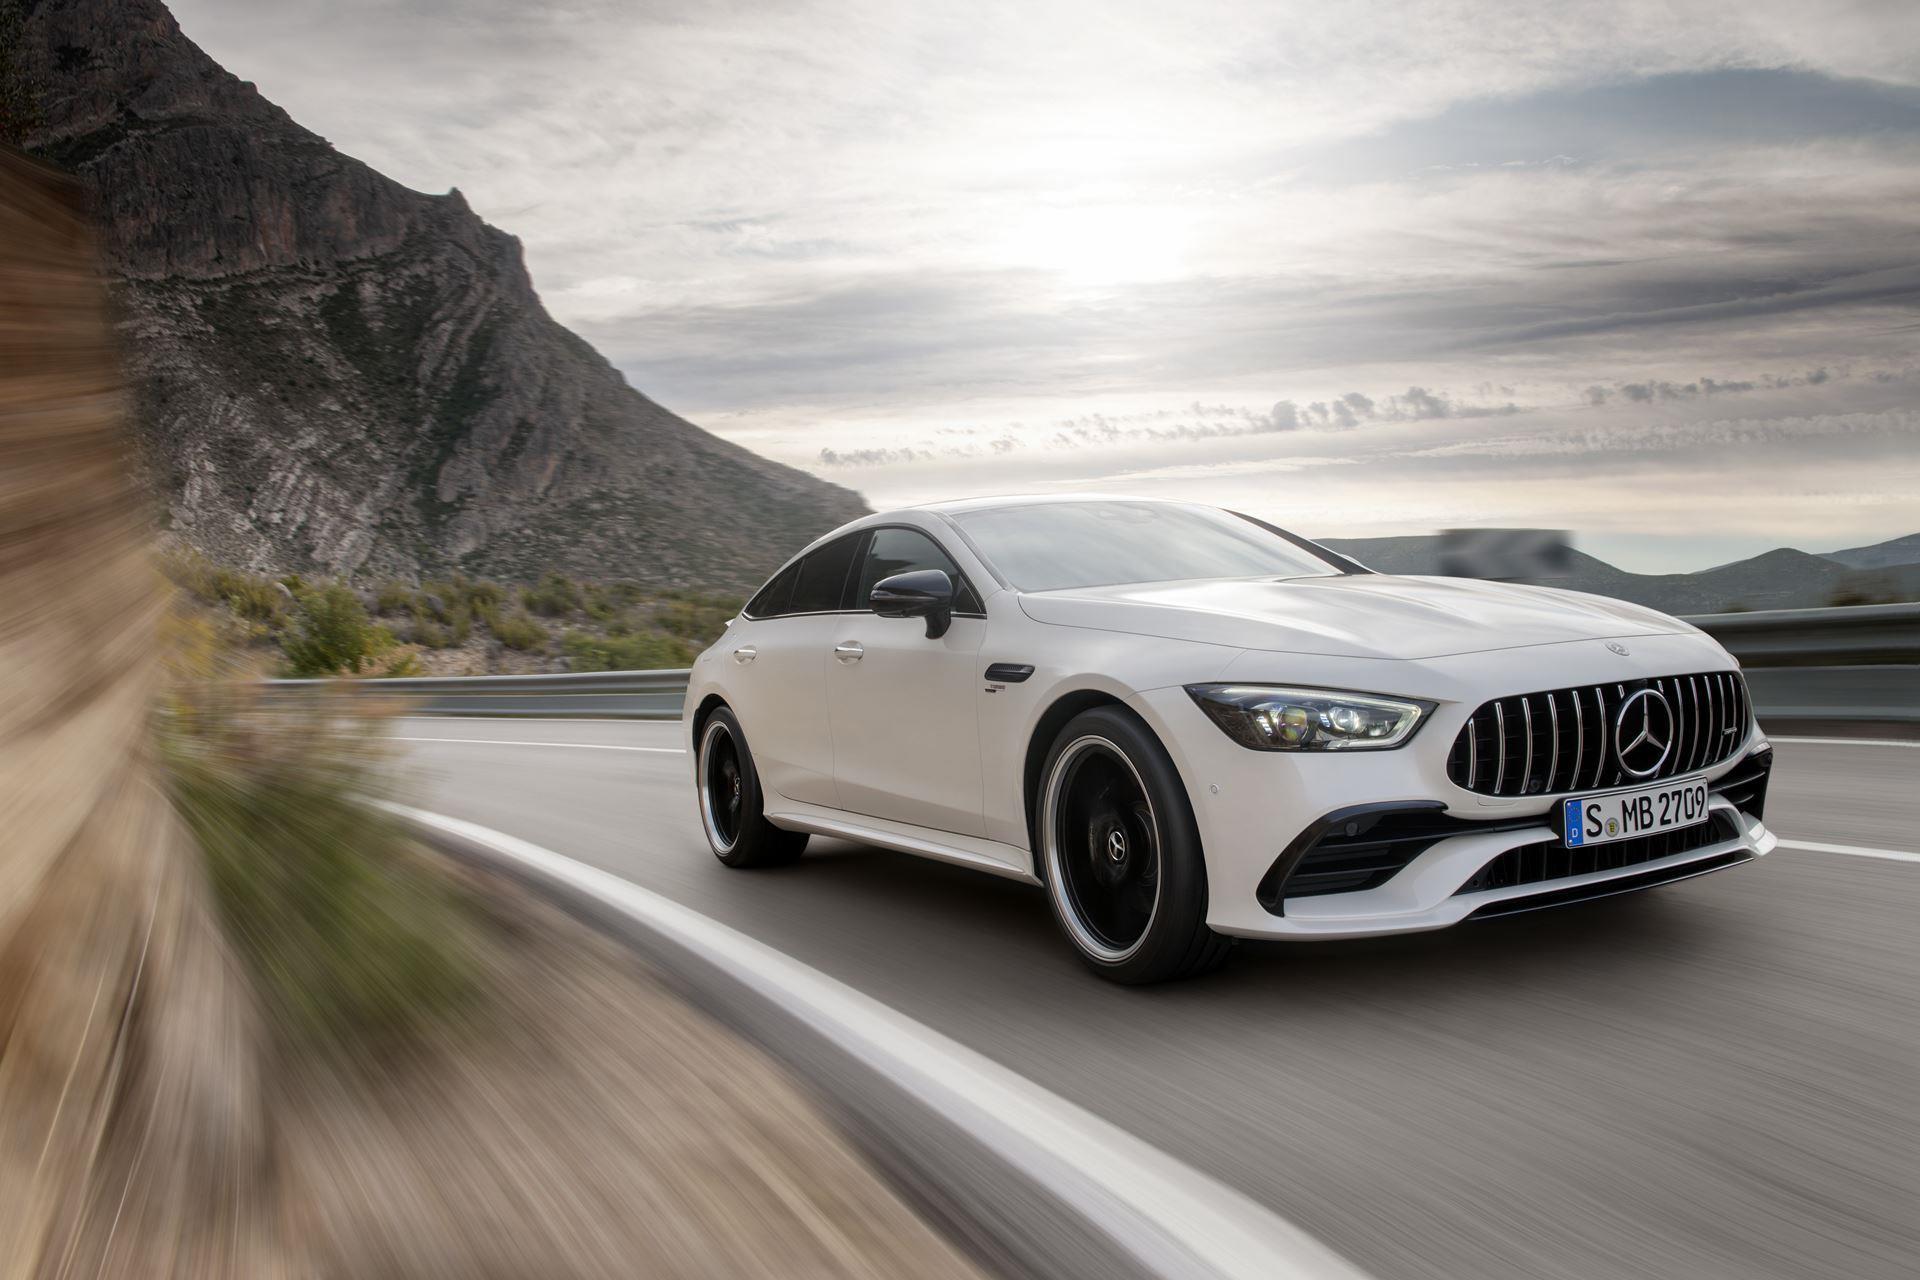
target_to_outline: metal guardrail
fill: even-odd
[[[1686,620],[1706,631],[1740,659],[1762,724],[1784,727],[1816,725],[1885,726],[1899,732],[1920,728],[1920,604],[1894,604],[1796,610],[1776,610],[1691,617]]]
[[[684,669],[667,670],[468,677],[442,677],[354,680],[311,679],[270,681],[269,686],[275,692],[297,693],[313,689],[349,689],[357,695],[404,700],[412,712],[425,715],[549,718],[679,719],[690,673]]]
[[[1715,637],[1748,667],[1870,665],[1920,665],[1920,604],[1890,604],[1830,608],[1763,611],[1697,616],[1684,619]]]
[[[1715,637],[1742,661],[1759,717],[1767,724],[1828,722],[1920,727],[1920,605],[1900,604],[1709,615],[1685,619]],[[550,718],[676,719],[680,715],[690,672],[678,670],[346,681],[296,680],[269,682],[275,690],[293,692],[306,688],[344,686],[362,695],[406,699],[414,712],[427,715]]]

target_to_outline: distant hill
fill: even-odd
[[[1574,551],[1570,573],[1543,584],[1618,598],[1676,614],[1695,614],[1740,609],[1819,607],[1843,600],[1861,604],[1886,599],[1920,599],[1920,563],[1885,563],[1854,569],[1834,558],[1781,547],[1751,558],[1692,573],[1648,575],[1627,572],[1585,553]],[[1323,544],[1383,573],[1436,574],[1440,540],[1430,535],[1363,539],[1324,539]],[[1879,546],[1920,545],[1920,534]],[[1858,550],[1876,552],[1879,547]]]
[[[551,569],[594,580],[632,579],[651,587],[749,588],[802,543],[865,510],[859,495],[716,438],[638,393],[605,358],[547,314],[524,265],[520,242],[478,218],[459,193],[416,193],[337,150],[215,62],[184,35],[160,0],[38,0],[27,5],[13,74],[38,100],[39,127],[26,136],[28,151],[81,177],[92,191],[133,377],[136,426],[173,534],[223,564],[248,569],[413,577],[457,570],[524,583]],[[341,93],[353,92],[353,67],[339,67]]]
[[[1824,553],[1824,557],[1856,569],[1873,569],[1920,564],[1920,532],[1871,545]]]

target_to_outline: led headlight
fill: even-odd
[[[1198,684],[1185,687],[1198,706],[1231,738],[1250,749],[1274,751],[1333,751],[1392,749],[1405,743],[1435,704],[1430,702],[1323,689],[1227,684]]]

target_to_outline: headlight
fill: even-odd
[[[1404,744],[1436,703],[1322,689],[1224,684],[1186,685],[1186,691],[1209,717],[1234,740],[1251,749],[1273,751],[1333,751],[1393,749]]]

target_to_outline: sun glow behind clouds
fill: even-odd
[[[994,265],[1045,272],[1073,285],[1099,286],[1180,278],[1185,272],[1196,218],[1192,209],[1169,205],[1133,204],[1111,201],[1036,207],[1017,215],[987,247],[986,256]]]

